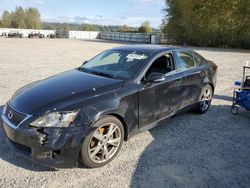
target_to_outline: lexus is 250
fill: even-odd
[[[119,47],[104,51],[79,67],[37,82],[32,83],[18,90],[6,104],[3,110],[1,117],[9,145],[19,154],[41,164],[55,168],[63,168],[76,167],[80,162],[89,167],[99,167],[105,165],[115,158],[123,143],[137,133],[153,128],[167,118],[174,115],[181,110],[188,109],[201,114],[206,112],[209,108],[213,95],[216,83],[217,66],[194,51],[190,49],[163,46],[139,45],[132,45]]]

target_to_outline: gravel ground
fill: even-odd
[[[241,79],[244,60],[250,60],[250,51],[196,48],[196,50],[208,59],[212,60],[219,66],[218,83],[210,111],[203,115],[197,115],[190,113],[184,113],[171,118],[164,124],[134,137],[125,143],[120,153],[113,162],[99,169],[87,169],[83,168],[52,170],[32,163],[15,155],[8,147],[5,142],[5,134],[0,126],[0,187],[119,187],[250,187],[250,114],[242,110],[238,116],[231,115],[230,108],[234,81]],[[24,39],[12,39],[0,38],[0,107],[4,104],[18,88],[31,82],[42,79],[47,77],[78,66],[84,61],[105,49],[123,44],[74,40]]]

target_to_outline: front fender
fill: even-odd
[[[100,96],[93,100],[87,104],[83,105],[80,109],[78,120],[79,123],[83,123],[88,125],[90,126],[96,121],[100,118],[106,115],[113,115],[117,117],[123,123],[128,135],[132,132],[137,131],[139,127],[138,114],[139,110],[138,105],[138,87],[135,83],[135,85],[131,85],[127,87],[121,88],[118,92],[110,93],[106,95]]]
[[[92,105],[85,106],[80,110],[79,115],[79,122],[90,125],[104,115],[117,111],[119,107],[119,103],[118,99],[114,99],[110,101],[108,101],[102,100]]]

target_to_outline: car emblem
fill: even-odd
[[[13,112],[11,111],[9,111],[8,114],[9,119],[12,119],[13,117]]]

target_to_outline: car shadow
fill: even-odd
[[[214,95],[213,98],[216,99],[221,100],[228,101],[232,102],[233,98],[232,96],[218,95]]]
[[[27,160],[19,156],[12,151],[9,147],[6,141],[7,137],[5,134],[2,124],[2,121],[0,121],[0,159],[7,162],[19,167],[29,170],[36,171],[55,171],[55,169],[47,168],[49,167],[44,167],[38,164],[36,164]],[[3,110],[3,106],[0,106],[0,114],[1,114]]]
[[[243,111],[237,116],[230,114],[230,106],[211,106],[210,110],[205,114],[201,115],[197,115],[190,112],[177,115],[169,119],[164,123],[149,131],[154,139],[143,152],[138,162],[132,178],[131,185],[132,188],[143,187],[223,187],[248,187],[250,184],[250,162],[249,158],[250,154],[250,127],[249,122],[250,118],[250,114]]]

